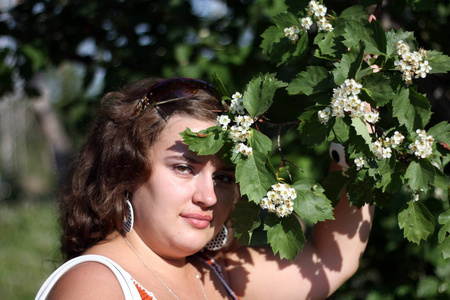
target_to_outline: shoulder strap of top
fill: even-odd
[[[233,299],[236,300],[240,300],[240,299],[231,288],[226,281],[222,272],[222,270],[219,264],[211,257],[205,254],[200,254],[195,256],[196,257],[202,261],[211,268],[220,280],[225,288]]]
[[[84,255],[75,258],[66,262],[50,275],[50,276],[44,283],[40,289],[35,299],[36,300],[45,300],[53,287],[58,280],[69,270],[73,267],[81,263],[86,262],[97,262],[102,264],[108,267],[114,274],[119,282],[123,292],[126,300],[136,300],[141,299],[138,291],[131,278],[131,275],[128,273],[114,261],[106,257],[99,255]]]

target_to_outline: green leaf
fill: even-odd
[[[433,136],[434,139],[442,143],[447,143],[445,144],[450,145],[450,125],[446,120],[435,125],[427,130],[427,134]]]
[[[397,58],[397,42],[401,40],[406,41],[404,42],[411,41],[409,42],[414,41],[414,33],[412,32],[404,32],[403,30],[393,31],[395,30],[390,30],[390,31],[386,33],[387,48],[386,53],[387,51],[388,56]]]
[[[250,81],[245,92],[243,96],[243,102],[249,114],[253,117],[257,116],[264,113],[271,106],[275,92],[278,88],[285,87],[287,84],[283,82],[276,79],[274,74],[265,74],[254,78]]]
[[[366,125],[365,122],[362,121],[361,118],[352,118],[352,126],[354,129],[357,135],[362,137],[364,139],[365,143],[370,150],[370,151],[374,150],[372,148],[372,143],[371,138]]]
[[[339,143],[343,144],[349,140],[350,134],[350,126],[345,122],[343,118],[336,118],[335,123],[333,127],[333,132],[335,137],[335,141]]]
[[[249,140],[250,146],[254,149],[252,150],[260,152],[264,154],[268,154],[272,149],[272,141],[269,137],[262,133],[252,128],[251,130],[252,132],[251,138]]]
[[[367,50],[368,51],[370,51],[372,45],[378,51],[381,53],[385,54],[387,50],[387,43],[386,34],[380,23],[376,20],[373,20],[369,23],[373,33],[372,38],[373,42],[375,43],[368,46],[366,44]],[[371,53],[374,54],[376,53]]]
[[[450,234],[450,209],[446,211],[441,213],[438,218],[438,223],[442,226],[438,234],[438,242],[441,243],[448,237],[448,234]]]
[[[253,154],[248,157],[238,160],[236,167],[236,180],[240,185],[241,195],[247,195],[250,201],[257,203],[266,195],[272,184],[276,182],[274,175],[267,169],[267,157],[263,154],[253,150]]]
[[[237,237],[240,243],[247,246],[250,242],[253,230],[259,227],[261,223],[260,216],[260,206],[255,203],[244,200],[241,200],[236,203],[232,218],[233,220],[233,226],[235,236]]]
[[[281,39],[285,37],[283,30],[275,26],[269,26],[271,27],[267,28],[261,36],[263,39],[261,45],[262,50],[263,54],[264,54],[270,57],[274,50],[274,45],[275,45],[279,43]]]
[[[341,61],[335,64],[335,68],[332,72],[335,85],[341,85],[346,79],[350,78],[354,78],[355,80],[359,80],[359,74],[361,67],[363,63],[364,53],[364,46],[361,44],[357,44],[352,47],[349,52],[343,55]],[[369,68],[371,73],[373,71]]]
[[[216,126],[198,132],[192,132],[190,128],[188,128],[183,132],[179,134],[183,137],[183,142],[189,146],[189,150],[193,151],[201,155],[212,155],[217,153],[221,149],[225,142],[225,132],[220,128]]]
[[[324,190],[317,183],[312,180],[305,180],[307,179],[298,181],[290,186],[295,189],[297,194],[297,197],[294,202],[294,210],[301,218],[309,221],[315,223],[329,219],[334,219],[333,214],[333,208],[330,201],[324,194]]]
[[[331,120],[330,120],[329,124],[324,125],[319,122],[318,115],[318,110],[320,110],[320,107],[311,107],[304,112],[300,117],[300,124],[298,129],[301,134],[301,143],[312,147],[321,144],[326,141],[329,134],[331,130],[333,124]]]
[[[403,86],[400,76],[397,76],[391,73],[383,72],[378,72],[364,78],[362,83],[363,87],[363,91],[369,96],[372,101],[373,106],[383,106],[390,102],[394,98],[396,90],[401,86]]]
[[[271,246],[274,253],[275,254],[279,253],[281,259],[285,258],[293,261],[297,255],[303,248],[303,246],[306,241],[301,225],[298,219],[292,214],[284,218],[278,218],[273,214],[269,214],[265,221],[264,228],[267,232],[267,241]]]
[[[414,161],[411,162],[406,171],[405,176],[407,180],[409,185],[413,191],[424,191],[424,192],[428,191],[430,187],[434,180],[435,173],[435,169],[433,165],[429,161],[421,158],[418,162]]]
[[[325,194],[327,198],[331,200],[334,206],[337,202],[338,202],[347,184],[347,178],[343,175],[341,171],[333,171],[328,173],[326,177],[321,181],[321,184],[325,190],[324,194]]]
[[[375,25],[371,26],[368,20],[360,20],[356,21],[352,20],[349,20],[347,26],[345,27],[345,31],[343,44],[350,48],[357,46],[362,42],[365,46],[367,53],[381,55],[385,53],[382,51],[377,47],[383,47],[383,51],[386,45],[385,37],[384,40],[379,33],[380,29]],[[378,30],[374,35],[373,29]],[[375,40],[374,37],[378,38],[378,41]],[[377,42],[380,43],[380,45],[377,45]]]
[[[403,229],[405,238],[414,243],[419,244],[421,240],[426,240],[430,234],[434,232],[434,218],[433,216],[422,202],[418,201],[409,201],[403,209],[398,215],[398,222],[400,229]]]
[[[320,33],[315,37],[314,42],[318,47],[315,54],[316,57],[332,60],[339,60],[342,54],[348,51],[348,48],[343,45],[342,42],[343,38],[342,35],[336,35],[334,32]]]
[[[430,103],[426,97],[418,93],[412,89],[407,89],[403,88],[399,93],[395,95],[392,102],[393,108],[393,116],[397,118],[400,124],[400,125],[404,125],[411,133],[417,129],[423,129],[430,119],[431,115]]]
[[[449,237],[450,231],[450,210],[447,210],[439,215],[438,219],[438,223],[442,226],[438,233],[438,240],[439,244],[438,247],[439,251],[443,254],[444,259],[446,259],[450,258],[450,235]]]
[[[339,19],[352,20],[359,20],[357,21],[364,20],[368,20],[368,15],[366,11],[363,7],[358,5],[354,5],[344,10],[339,17]]]
[[[214,72],[212,75],[213,81],[214,84],[217,89],[221,95],[227,98],[231,98],[230,94],[229,93],[224,85],[222,81],[219,77],[217,73]]]
[[[290,95],[301,94],[311,95],[320,92],[325,91],[334,87],[335,85],[327,69],[319,66],[308,66],[305,71],[298,73],[295,79],[293,79],[286,89]]]
[[[427,55],[426,59],[429,61],[429,65],[431,66],[430,74],[437,73],[446,73],[450,71],[450,57],[446,55],[442,54],[442,52],[431,50],[432,51],[427,51]]]

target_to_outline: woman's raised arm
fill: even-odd
[[[366,247],[372,223],[374,208],[366,205],[360,209],[350,205],[348,200],[344,193],[334,211],[335,220],[320,222],[315,225],[311,239],[307,241],[303,250],[296,258],[293,263],[287,260],[280,260],[279,256],[274,256],[270,247],[242,247],[233,252],[228,254],[224,262],[231,285],[235,292],[243,299],[324,299],[335,291],[357,271],[360,259]],[[337,165],[331,169],[338,169]]]

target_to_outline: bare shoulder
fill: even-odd
[[[60,278],[53,288],[48,298],[49,300],[58,299],[64,299],[68,300],[75,299],[99,299],[103,298],[108,299],[124,299],[123,293],[119,283],[113,272],[103,264],[95,262],[84,262],[72,268]]]

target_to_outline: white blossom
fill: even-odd
[[[417,137],[412,144],[411,143],[408,147],[414,154],[416,156],[420,158],[427,158],[431,155],[433,150],[432,147],[433,147],[434,139],[431,135],[427,135],[427,133],[423,130],[418,129],[416,132],[418,136]]]
[[[222,127],[223,130],[227,130],[228,126],[228,125],[231,121],[228,115],[219,115],[217,118],[217,124]]]
[[[426,50],[420,49],[419,51],[411,52],[409,46],[401,40],[397,42],[397,52],[399,60],[394,63],[396,67],[402,74],[402,78],[408,85],[412,83],[412,78],[425,78],[432,68],[429,65],[429,61],[425,60],[426,54]]]
[[[318,114],[319,120],[322,124],[326,124],[329,120],[329,119],[331,113],[331,111],[330,107],[326,107],[325,109],[321,110],[318,111]]]
[[[279,217],[285,217],[289,215],[293,212],[294,208],[294,200],[296,199],[297,195],[295,190],[287,184],[278,182],[279,183],[272,185],[271,190],[267,191],[267,196],[262,198],[260,204],[261,208],[266,209],[270,212],[275,214]]]
[[[302,28],[306,31],[310,29],[310,28],[313,24],[313,22],[310,17],[304,17],[306,18],[302,18],[301,22],[302,26]]]
[[[364,157],[357,157],[359,158],[355,158],[354,161],[355,165],[357,166],[357,170],[363,169],[362,168],[366,163],[366,161]]]

